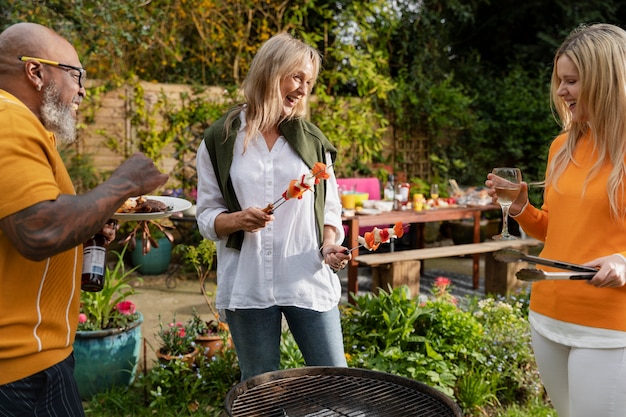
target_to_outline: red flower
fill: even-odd
[[[117,311],[124,315],[130,315],[135,314],[136,311],[136,307],[134,303],[130,301],[126,300],[127,301],[122,301],[117,304],[116,307]]]
[[[78,317],[78,320],[80,324],[87,322],[87,318],[86,314],[82,313],[80,313]]]
[[[435,283],[434,284],[439,287],[443,287],[444,289],[451,284],[451,282],[448,278],[440,276],[435,279]]]

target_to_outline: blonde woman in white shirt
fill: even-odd
[[[246,101],[229,112],[207,129],[204,141],[197,154],[198,184],[198,224],[202,236],[217,242],[217,269],[218,281],[216,305],[228,322],[236,349],[243,380],[261,373],[279,369],[281,325],[284,316],[308,366],[346,366],[338,307],[342,287],[335,272],[346,266],[350,258],[341,244],[344,238],[336,179],[330,166],[327,171],[331,176],[303,194],[301,199],[289,199],[271,215],[262,209],[282,195],[291,180],[310,173],[314,162],[333,163],[337,152],[318,128],[305,120],[306,100],[318,75],[321,58],[315,49],[285,33],[279,33],[266,42],[257,52],[242,87]]]

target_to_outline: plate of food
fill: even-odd
[[[126,201],[117,211],[112,217],[117,220],[128,221],[152,220],[169,217],[174,213],[189,209],[192,205],[192,203],[184,199],[166,196],[141,196],[127,199]]]

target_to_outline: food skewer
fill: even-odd
[[[370,251],[377,250],[381,243],[387,243],[396,238],[401,238],[404,233],[404,227],[402,222],[397,222],[393,227],[381,229],[374,227],[371,232],[367,232],[362,236],[358,236],[357,240],[359,244],[357,247],[351,249],[347,249],[345,253],[348,254],[354,250],[363,247]]]
[[[513,249],[501,249],[503,250],[496,251],[493,256],[498,261],[507,263],[525,261],[540,265],[553,267],[570,271],[583,272],[591,272],[594,274],[598,271],[594,268],[576,264],[537,257],[525,254],[523,252]]]
[[[546,280],[589,280],[594,276],[596,272],[551,272],[530,268],[525,268],[516,272],[516,277],[520,280],[528,282],[534,282]]]
[[[349,254],[353,251],[358,249],[362,247],[364,247],[364,245],[360,244],[350,249],[346,249],[344,252],[344,254],[348,255]]]
[[[314,185],[319,184],[320,180],[327,179],[331,176],[326,171],[332,164],[327,166],[323,163],[317,162],[308,174],[304,174],[298,179],[291,180],[287,190],[274,202],[267,205],[263,210],[266,213],[273,214],[275,209],[279,207],[288,200],[294,198],[301,199],[304,192],[311,189]]]

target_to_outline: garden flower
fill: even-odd
[[[193,351],[194,349],[196,333],[190,323],[177,322],[175,320],[164,325],[161,321],[160,325],[160,329],[157,334],[158,339],[160,339],[160,346],[159,350],[164,353],[174,356],[184,355]]]
[[[124,315],[128,315],[135,314],[136,312],[136,307],[135,305],[132,301],[126,300],[118,303],[117,303],[116,307],[117,311]]]
[[[78,322],[82,324],[83,323],[87,322],[87,318],[86,314],[82,313],[80,313],[78,318]]]
[[[440,276],[435,279],[434,284],[432,291],[433,295],[438,299],[449,302],[456,305],[458,301],[455,297],[451,295],[449,291],[451,284],[451,280],[446,277]]]

